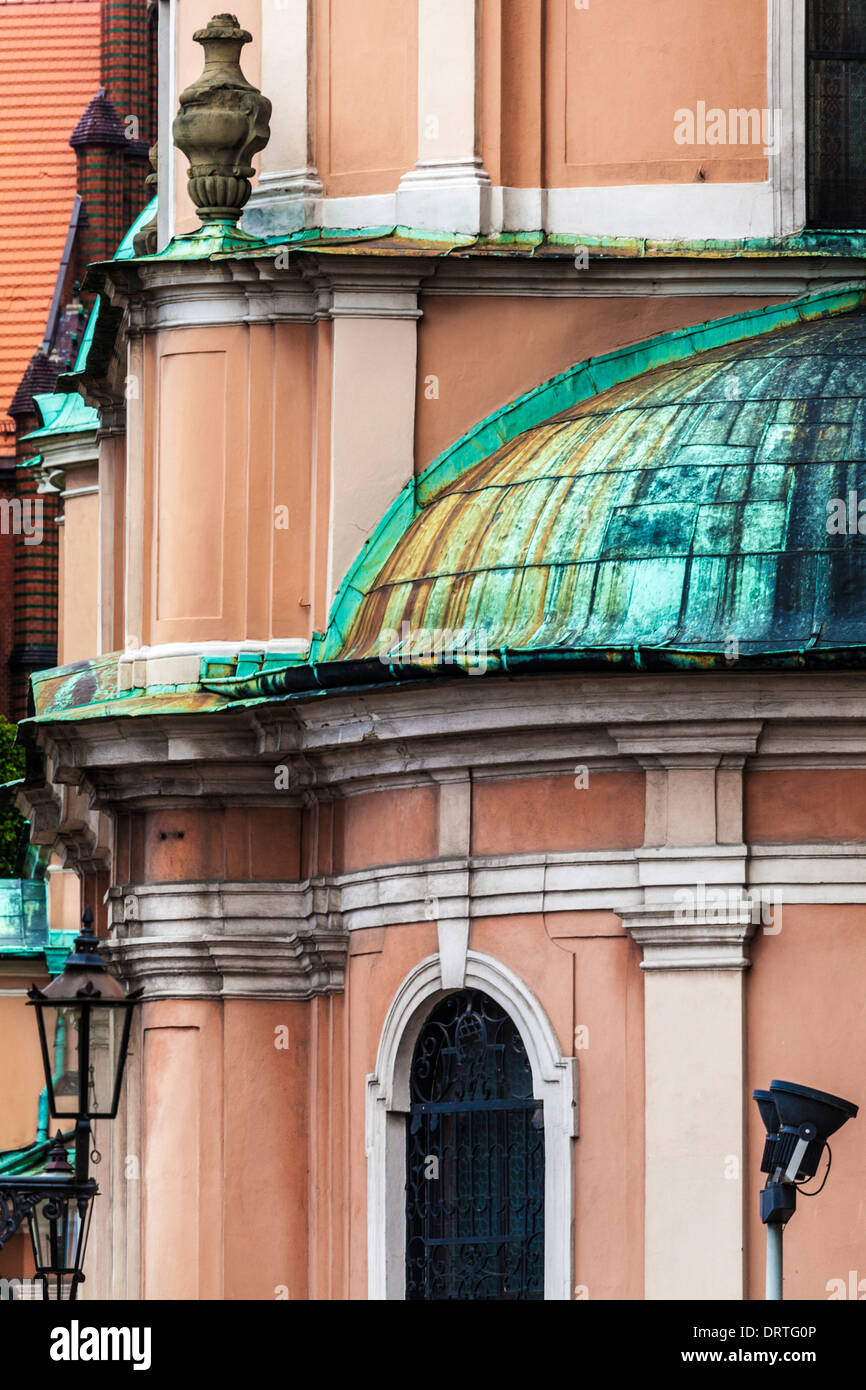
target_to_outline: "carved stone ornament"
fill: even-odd
[[[190,161],[188,189],[202,222],[225,221],[236,222],[251,193],[252,156],[267,145],[271,102],[246,80],[239,66],[241,48],[252,39],[250,33],[240,27],[234,14],[215,15],[204,29],[196,31],[193,37],[205,50],[205,68],[200,77],[179,95],[180,110],[173,124],[173,140]]]
[[[156,212],[139,230],[133,239],[133,251],[136,256],[154,255],[157,250],[157,241],[158,233]],[[145,186],[150,189],[152,195],[157,192],[158,176],[158,142],[149,149],[149,160],[152,171],[145,180]]]

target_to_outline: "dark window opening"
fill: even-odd
[[[530,1065],[519,1031],[500,1005],[481,991],[464,991],[449,996],[434,1009],[423,1027],[413,1054],[407,1138],[406,1229],[406,1300],[542,1300],[544,1295],[544,1131],[542,1102],[534,1100]]]
[[[807,0],[807,224],[815,229],[866,230],[866,0]]]

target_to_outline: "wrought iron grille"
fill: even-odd
[[[406,1244],[406,1296],[408,1300],[541,1300],[543,1296],[544,1244],[544,1136],[542,1103],[533,1098],[531,1070],[525,1048],[515,1024],[495,1001],[480,991],[465,991],[445,998],[426,1021],[415,1047],[411,1075],[411,1107],[407,1125]]]
[[[807,100],[808,224],[814,228],[866,230],[866,0],[807,0]]]

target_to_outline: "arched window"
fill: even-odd
[[[407,1123],[406,1238],[406,1300],[541,1300],[544,1296],[544,1225],[545,1153],[543,1102],[534,1098],[531,1066],[519,1031],[502,1006],[480,990],[464,990],[443,998],[426,1020],[415,1044],[410,1075],[410,1107]]]

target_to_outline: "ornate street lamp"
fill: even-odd
[[[99,942],[92,928],[92,911],[87,907],[83,917],[83,928],[62,972],[43,991],[34,986],[28,991],[29,1002],[36,1010],[49,1109],[54,1118],[76,1121],[76,1153],[75,1176],[80,1181],[86,1180],[91,1120],[116,1118],[134,1008],[144,991],[129,993],[109,971],[99,952]],[[54,1077],[53,1042],[60,1017],[65,1021],[66,1066],[59,1082]]]
[[[64,1136],[58,1130],[43,1174],[0,1182],[0,1249],[17,1230],[26,1216],[29,1225],[37,1276],[46,1296],[76,1299],[78,1284],[84,1280],[82,1268],[97,1182],[89,1177],[91,1122],[96,1119],[114,1119],[117,1113],[134,1009],[144,990],[129,993],[108,969],[100,954],[89,907],[83,915],[83,928],[61,974],[42,990],[32,985],[28,999],[36,1012],[50,1114],[56,1118],[74,1121],[75,1167],[68,1164]],[[66,1041],[60,1078],[55,1075],[54,1044]]]
[[[78,1285],[85,1279],[82,1270],[92,1212],[92,1200],[99,1190],[94,1179],[77,1182],[67,1158],[65,1141],[59,1130],[49,1151],[49,1160],[43,1173],[33,1177],[0,1183],[0,1248],[26,1218],[29,1226],[36,1276],[42,1286],[43,1298],[76,1300]]]

